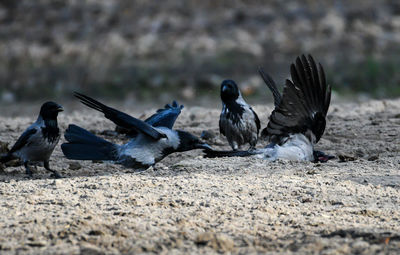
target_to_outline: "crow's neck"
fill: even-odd
[[[227,109],[225,113],[226,114],[226,118],[231,120],[233,124],[236,124],[240,122],[243,114],[244,110],[243,106],[235,101],[227,101],[226,103],[225,101],[225,106]]]
[[[57,119],[46,119],[44,120],[45,126],[46,127],[50,129],[58,129],[58,124]]]
[[[228,101],[224,102],[226,106],[226,107],[231,113],[236,114],[241,116],[244,111],[244,109],[242,105],[236,102],[236,100],[227,100]]]
[[[44,127],[42,127],[43,136],[50,142],[55,142],[53,141],[57,140],[60,135],[57,119],[52,119],[52,118],[50,119],[42,119],[44,123]],[[39,118],[41,118],[40,116]]]

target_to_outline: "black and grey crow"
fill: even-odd
[[[282,159],[297,160],[320,161],[325,161],[333,157],[324,154],[319,151],[314,151],[314,146],[320,139],[324,132],[326,124],[326,116],[330,104],[331,92],[331,86],[327,84],[323,68],[320,64],[317,66],[311,55],[307,58],[303,55],[297,58],[295,63],[291,65],[290,69],[292,81],[287,80],[282,95],[279,93],[273,80],[263,72],[261,72],[264,80],[273,93],[275,104],[275,108],[271,114],[269,120],[267,127],[263,129],[261,135],[267,139],[271,143],[264,148],[251,151],[237,151],[237,152],[205,150],[208,157],[236,156],[243,156],[258,155],[271,160]]]
[[[160,110],[146,121],[139,120],[129,115],[107,106],[94,99],[79,93],[75,93],[82,103],[94,109],[104,113],[105,117],[112,121],[117,125],[125,128],[129,130],[135,130],[138,134],[125,144],[120,145],[112,143],[94,135],[88,131],[75,125],[70,125],[65,133],[65,137],[68,142],[61,145],[62,150],[64,154],[68,159],[81,160],[106,160],[132,168],[143,169],[153,165],[171,153],[187,151],[195,149],[210,149],[210,146],[202,142],[195,136],[187,132],[172,129],[176,119],[180,113],[183,106],[179,106],[176,102],[164,109]]]
[[[249,151],[250,150],[254,149],[257,143],[260,126],[259,118],[252,108],[245,102],[237,85],[233,80],[224,80],[221,85],[221,90],[222,110],[220,115],[219,126],[220,133],[226,137],[233,150],[239,149],[241,145],[249,143],[250,145]]]
[[[46,102],[41,107],[39,115],[36,121],[25,130],[7,154],[0,157],[0,162],[5,163],[11,160],[19,158],[23,163],[26,169],[26,173],[30,176],[32,176],[32,171],[29,166],[29,162],[43,162],[45,169],[53,173],[52,175],[57,178],[61,177],[59,173],[49,168],[49,160],[52,153],[60,138],[60,132],[58,127],[57,118],[59,112],[63,111],[63,108],[59,105],[53,102]]]

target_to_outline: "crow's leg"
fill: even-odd
[[[49,171],[53,173],[52,174],[51,176],[55,178],[62,178],[62,177],[57,171],[50,169],[49,165],[49,161],[44,161],[44,168]]]
[[[34,176],[33,175],[33,173],[30,167],[29,166],[28,161],[25,161],[24,164],[26,170],[26,174],[30,177]]]

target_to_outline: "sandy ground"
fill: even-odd
[[[66,178],[53,180],[42,167],[38,167],[33,179],[26,178],[23,167],[7,167],[0,174],[0,254],[124,254],[148,252],[161,253],[265,253],[304,254],[309,253],[332,254],[367,254],[376,253],[399,254],[400,248],[400,99],[395,100],[371,101],[359,104],[331,104],[327,129],[317,148],[339,157],[325,164],[316,164],[308,162],[270,162],[253,158],[232,158],[210,159],[203,158],[199,150],[168,157],[152,168],[138,173],[120,166],[103,163],[81,162],[77,164],[64,158],[58,145],[50,163]],[[186,107],[175,126],[200,135],[204,129],[217,134],[219,110],[194,107]],[[112,130],[114,125],[95,112],[82,106],[80,111],[66,112],[60,115],[60,125],[64,131],[68,123],[75,123],[95,132],[100,135],[103,130]],[[12,143],[29,123],[37,117],[0,117],[0,141]],[[272,105],[254,107],[265,125]],[[217,148],[228,148],[225,140],[218,135],[208,142]],[[120,143],[124,138],[107,131],[102,136]],[[144,113],[127,111],[135,116],[145,117],[152,113],[153,109]]]

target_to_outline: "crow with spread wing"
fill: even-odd
[[[331,86],[327,84],[324,71],[321,65],[317,65],[311,55],[307,57],[303,55],[296,59],[295,63],[291,65],[290,71],[292,80],[287,80],[282,95],[279,92],[273,80],[260,69],[260,73],[273,94],[274,98],[275,108],[271,113],[267,127],[262,130],[261,135],[271,143],[264,148],[251,151],[221,151],[205,150],[207,157],[242,156],[258,155],[271,160],[281,159],[298,160],[319,161],[324,162],[332,158],[332,156],[326,155],[322,152],[314,150],[314,146],[320,139],[324,132],[326,124],[326,117],[330,103],[331,95]]]
[[[168,155],[175,152],[181,152],[196,149],[210,149],[211,147],[201,142],[196,136],[184,131],[172,129],[176,119],[180,113],[183,106],[179,106],[176,102],[164,109],[160,110],[145,121],[140,120],[113,108],[107,106],[94,99],[79,93],[74,94],[84,104],[103,113],[106,118],[112,121],[117,125],[129,130],[133,130],[137,133],[130,141],[122,145],[114,144],[94,135],[88,131],[80,127],[71,124],[66,131],[65,137],[68,142],[61,145],[64,154],[68,159],[81,160],[101,160],[112,161],[130,168],[143,169],[153,165]]]

